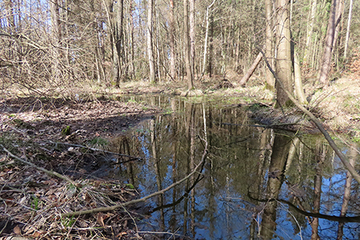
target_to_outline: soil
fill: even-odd
[[[140,94],[160,94],[179,95],[185,91],[184,83],[161,83],[155,86],[144,82],[124,85],[121,89],[105,89],[88,94],[91,90],[75,89],[76,94],[70,94],[66,97],[25,96],[18,98],[14,92],[4,92],[0,97],[0,170],[0,236],[20,236],[38,238],[68,238],[81,236],[85,238],[90,237],[121,239],[129,239],[137,236],[131,214],[135,215],[139,218],[145,217],[143,212],[130,208],[131,213],[121,210],[76,218],[61,219],[62,213],[116,204],[138,197],[132,186],[119,181],[89,178],[87,173],[92,170],[82,164],[105,156],[101,142],[119,135],[142,120],[151,118],[156,114],[161,114],[163,110],[155,106],[131,101],[122,101],[121,96]],[[304,87],[308,97],[311,101],[309,107],[324,123],[328,129],[352,134],[353,140],[360,139],[360,77],[353,73],[345,78],[335,79],[328,88],[320,89],[305,81]],[[237,85],[237,79],[204,79],[196,85],[196,90],[187,96],[201,96],[205,94],[209,96],[235,97],[248,102],[257,102],[264,103],[268,106],[273,103],[273,93],[266,89],[253,77],[246,89]],[[3,147],[24,160],[71,177],[76,181],[77,189],[62,179],[48,175],[36,168],[15,162],[3,151]],[[63,166],[77,166],[72,168]]]

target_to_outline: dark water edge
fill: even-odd
[[[346,218],[335,218],[342,215],[353,216],[360,216],[359,184],[349,178],[341,162],[321,136],[305,135],[257,127],[248,117],[247,109],[236,104],[237,99],[226,100],[222,99],[197,99],[197,103],[177,97],[159,96],[138,96],[129,98],[129,101],[143,102],[161,107],[171,114],[157,116],[140,124],[128,132],[111,140],[111,151],[142,157],[143,161],[136,161],[114,166],[106,171],[109,178],[125,178],[139,190],[142,197],[165,188],[188,175],[201,160],[207,142],[208,154],[201,174],[195,174],[183,183],[146,203],[147,209],[138,224],[139,231],[158,232],[170,232],[196,239],[317,239],[359,239],[360,230],[358,222],[348,222]],[[349,146],[339,143],[342,151],[357,164],[359,145]],[[168,239],[171,235],[155,234],[161,239]]]

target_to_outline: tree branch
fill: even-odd
[[[120,208],[133,204],[146,201],[148,199],[158,195],[162,194],[176,186],[180,184],[189,178],[194,174],[196,173],[198,169],[202,166],[205,161],[208,152],[207,147],[208,149],[208,143],[204,139],[205,143],[205,148],[202,157],[201,162],[196,166],[192,172],[182,179],[172,184],[166,188],[148,195],[144,197],[139,199],[135,199],[127,202],[108,207],[101,207],[87,210],[72,212],[62,214],[62,217],[79,216],[79,215],[90,214],[100,212],[112,211],[117,209]]]
[[[34,164],[23,159],[13,154],[8,150],[1,144],[0,145],[4,151],[8,153],[11,157],[18,161],[35,168],[46,173],[47,174],[53,176],[55,176],[68,182],[74,185],[75,186],[77,186],[77,183],[76,183],[71,179],[69,177],[65,176],[53,171],[46,170],[45,168],[39,167]]]

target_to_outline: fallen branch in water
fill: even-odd
[[[72,212],[62,214],[62,217],[69,217],[95,213],[111,211],[137,203],[146,201],[148,199],[158,195],[162,194],[180,184],[191,177],[192,175],[196,173],[199,168],[204,164],[208,152],[207,147],[208,149],[208,144],[206,140],[204,140],[205,142],[205,148],[202,156],[201,161],[194,169],[192,172],[182,179],[172,184],[166,188],[151,194],[139,199],[136,199],[123,203],[108,207],[101,207],[87,210]]]
[[[358,183],[360,183],[360,176],[355,169],[349,162],[347,157],[343,154],[332,139],[328,132],[325,130],[321,122],[309,111],[304,107],[293,97],[291,93],[286,90],[283,85],[283,84],[274,71],[271,67],[263,51],[261,50],[260,50],[263,55],[264,61],[276,80],[292,102],[314,122],[317,127],[323,135],[342,162],[347,169]]]
[[[0,143],[0,145],[5,152],[9,154],[9,156],[10,156],[16,160],[20,162],[35,168],[43,172],[44,172],[49,175],[54,176],[55,176],[68,182],[74,185],[75,186],[77,186],[77,182],[76,184],[73,180],[68,177],[53,171],[50,171],[44,168],[38,166],[19,157],[15,155],[8,150],[2,145]]]

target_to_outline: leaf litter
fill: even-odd
[[[136,224],[134,216],[138,219],[143,217],[141,213],[130,208],[71,217],[62,217],[62,214],[87,209],[112,206],[126,202],[139,196],[131,184],[127,184],[121,180],[108,179],[91,175],[98,165],[88,167],[88,163],[106,157],[109,153],[101,152],[107,148],[101,143],[121,133],[143,119],[148,118],[161,111],[158,107],[148,106],[144,107],[140,104],[132,102],[125,103],[106,99],[80,102],[61,99],[42,99],[31,97],[2,100],[0,107],[0,133],[0,144],[20,158],[43,168],[53,170],[70,177],[74,180],[75,185],[56,177],[48,175],[36,168],[15,161],[0,148],[0,236],[6,239],[14,236],[27,238],[48,239],[131,239],[141,238],[136,232]],[[64,134],[65,127],[68,132]]]

